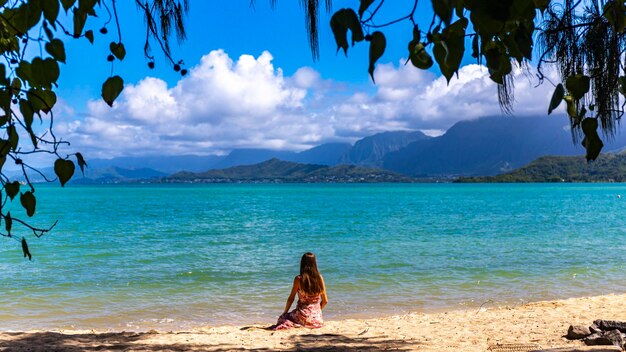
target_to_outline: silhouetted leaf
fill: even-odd
[[[581,126],[585,137],[582,142],[583,147],[585,147],[586,151],[586,157],[587,161],[594,160],[598,157],[603,146],[603,142],[599,137],[597,133],[598,123],[595,118],[586,118],[582,121]]]
[[[36,206],[36,199],[34,195],[31,191],[27,191],[25,192],[20,194],[20,202],[22,206],[26,211],[26,214],[30,217],[31,217],[35,214]]]
[[[33,122],[34,114],[31,103],[28,100],[24,99],[20,99],[19,104],[20,111],[24,120],[24,122],[27,128],[30,128]]]
[[[53,33],[48,26],[48,24],[47,22],[43,22],[42,26],[48,40],[50,41],[54,39],[54,35]],[[51,23],[52,27],[56,29],[56,27],[55,23]]]
[[[58,64],[56,60],[52,58],[47,58],[43,60],[43,65],[45,74],[44,79],[47,86],[51,86],[52,84],[57,82],[60,74],[60,70]]]
[[[0,139],[0,156],[6,156],[10,151],[10,145],[8,140]]]
[[[14,125],[9,125],[7,128],[7,134],[9,138],[9,143],[12,149],[15,150],[17,149],[19,142],[19,137],[16,129]]]
[[[413,48],[412,52],[410,54],[410,60],[413,65],[418,68],[423,69],[429,69],[434,63],[430,55],[426,52],[424,43],[417,43]]]
[[[549,114],[559,106],[563,99],[565,91],[563,85],[559,83],[556,87],[553,93],[550,103],[548,113]]]
[[[31,74],[31,78],[30,80],[31,86],[40,87],[45,86],[49,86],[49,82],[47,82],[46,77],[46,70],[43,59],[39,57],[35,57],[32,61],[30,65]]]
[[[360,4],[358,12],[359,12],[359,18],[362,18],[363,14],[367,9],[374,1],[375,0],[360,0]]]
[[[38,145],[38,141],[37,137],[33,131],[32,128],[27,128],[27,131],[29,135],[34,148],[37,149]]]
[[[0,64],[0,83],[1,85],[5,85],[8,84],[8,80],[6,76],[6,68],[4,64]]]
[[[88,39],[91,44],[93,44],[94,40],[94,35],[92,30],[89,30],[84,33],[84,34],[87,39]]]
[[[60,159],[60,158],[55,161],[54,165],[54,169],[55,173],[59,179],[62,187],[70,180],[73,175],[75,171],[75,167],[74,163],[70,160]]]
[[[568,77],[566,80],[565,86],[572,97],[576,100],[580,99],[589,91],[590,87],[590,78],[582,74],[579,74]]]
[[[337,53],[341,48],[345,52],[343,53],[347,55],[348,44],[347,39],[347,27],[343,26],[336,17],[338,13],[335,13],[331,19],[330,23],[337,46]]]
[[[448,83],[454,74],[458,71],[465,49],[464,43],[465,41],[465,31],[469,21],[465,18],[461,18],[453,23],[449,26],[443,29],[442,33],[433,39],[434,43],[433,53],[442,73],[446,78]]]
[[[13,94],[19,93],[22,87],[21,80],[18,78],[14,78],[11,82],[11,89],[13,92]]]
[[[5,220],[5,228],[10,237],[11,234],[12,226],[12,219],[9,211],[5,217],[4,216]]]
[[[16,72],[18,77],[25,81],[32,81],[31,64],[25,60],[21,60],[15,72]]]
[[[123,86],[124,82],[122,78],[116,75],[107,79],[104,83],[102,87],[102,93],[101,95],[103,99],[108,105],[112,107],[115,100],[123,90]]]
[[[341,48],[347,56],[348,43],[347,40],[347,31],[350,30],[352,35],[352,46],[356,42],[362,41],[364,37],[360,22],[355,12],[351,9],[342,9],[334,13],[330,23],[337,46],[337,52]]]
[[[74,11],[73,21],[74,25],[74,29],[73,34],[75,38],[77,38],[81,35],[86,22],[87,13],[79,8],[74,8],[73,13]]]
[[[29,260],[33,259],[32,258],[32,256],[30,252],[25,238],[23,237],[21,242],[22,248],[24,255],[24,257],[28,257]]]
[[[41,7],[38,1],[29,1],[23,3],[19,8],[18,7],[13,15],[14,16],[2,17],[6,18],[10,18],[13,25],[12,27],[17,30],[21,34],[25,34],[32,28],[39,23],[43,12]],[[6,8],[3,8],[4,13],[6,13]]]
[[[77,153],[75,154],[76,156],[78,165],[81,170],[84,176],[84,167],[88,165],[87,164],[84,159],[81,153]]]
[[[13,200],[15,196],[19,193],[20,188],[20,184],[18,181],[14,181],[10,183],[6,183],[4,186],[6,192],[10,199]]]
[[[490,75],[490,79],[499,84],[504,84],[504,77],[509,74],[512,70],[512,65],[508,55],[503,51],[502,52],[500,47],[496,47],[485,51],[485,56]]]
[[[524,26],[520,25],[517,30],[514,31],[513,36],[514,41],[518,49],[521,53],[524,58],[531,60],[532,58],[533,44],[533,40],[532,35],[535,28],[528,29]]]
[[[371,33],[372,37],[370,42],[369,55],[369,66],[368,71],[373,81],[375,82],[374,75],[373,76],[376,61],[383,55],[386,47],[386,39],[383,33],[379,31],[375,31],[377,32]]]
[[[431,0],[433,8],[436,15],[447,25],[449,25],[451,21],[453,10],[452,4],[450,0]]]
[[[54,39],[50,42],[46,43],[45,48],[48,53],[56,60],[60,62],[65,63],[66,59],[66,55],[65,51],[64,44],[61,40],[57,39]]]
[[[56,20],[58,16],[59,10],[59,1],[57,0],[41,0],[41,6],[44,14],[44,18],[51,23],[55,23]]]
[[[41,87],[50,89],[54,83],[58,80],[60,72],[57,61],[52,58],[47,58],[44,60],[39,57],[35,57],[31,63],[23,61],[20,64],[16,72],[20,78],[29,82],[31,87],[36,88],[41,88]]]
[[[79,8],[84,11],[89,15],[92,16],[96,16],[96,14],[94,8],[97,3],[101,1],[99,0],[79,0]]]
[[[417,25],[415,25],[413,29],[413,39],[408,43],[409,58],[412,64],[416,67],[422,69],[428,69],[433,65],[433,61],[431,57],[425,49],[426,44],[421,42],[421,34]]]
[[[110,50],[114,56],[118,58],[119,60],[123,60],[126,54],[125,48],[123,43],[119,43],[111,42],[110,45]]]
[[[63,7],[66,12],[75,4],[76,0],[61,0]]]
[[[28,99],[31,103],[32,107],[35,112],[40,111],[47,113],[53,108],[56,103],[57,98],[55,93],[51,90],[35,89],[30,89],[27,94]]]

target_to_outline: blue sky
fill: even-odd
[[[172,45],[174,58],[183,59],[190,72],[184,79],[173,71],[156,47],[156,69],[150,70],[143,55],[145,32],[143,21],[133,1],[118,1],[118,12],[127,55],[124,61],[114,63],[113,72],[125,78],[126,88],[112,109],[105,106],[99,99],[101,83],[111,74],[111,66],[106,60],[109,42],[117,40],[116,29],[110,24],[107,36],[97,32],[106,19],[106,12],[101,9],[102,17],[88,22],[86,29],[93,29],[96,34],[94,46],[85,39],[65,41],[69,59],[62,69],[58,92],[61,102],[57,108],[57,132],[72,143],[72,147],[93,158],[127,155],[180,154],[224,154],[235,148],[261,148],[301,150],[326,142],[352,142],[366,135],[391,130],[421,130],[431,134],[441,134],[455,122],[500,113],[497,103],[496,87],[487,77],[487,70],[468,58],[464,60],[459,79],[454,78],[448,86],[436,68],[424,72],[404,64],[412,27],[408,20],[384,29],[388,45],[375,73],[378,84],[372,83],[367,73],[368,45],[364,41],[349,49],[348,58],[338,52],[329,26],[330,16],[323,8],[320,23],[320,60],[313,61],[304,26],[304,14],[297,0],[278,0],[276,8],[271,10],[268,0],[257,0],[252,8],[249,0],[218,1],[192,0],[186,24],[188,34],[186,42]],[[516,112],[521,115],[545,114],[551,88],[545,85],[536,90],[528,90],[536,84],[519,72]],[[412,4],[403,0],[387,0],[377,18],[380,23],[408,13]],[[427,28],[432,15],[429,1],[420,1],[417,13],[421,25]],[[333,11],[345,7],[358,8],[359,0],[338,0],[333,2]]]

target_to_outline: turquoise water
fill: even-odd
[[[626,196],[626,185],[467,185],[445,184],[391,185],[322,185],[163,185],[38,187],[39,209],[32,223],[45,227],[58,219],[59,223],[51,235],[30,240],[33,262],[22,259],[20,244],[7,238],[0,242],[0,325],[1,329],[178,329],[220,324],[272,323],[282,310],[303,251],[314,251],[327,285],[330,302],[324,313],[330,319],[376,316],[408,312],[504,304],[517,304],[528,301],[626,292]]]

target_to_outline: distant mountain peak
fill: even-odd
[[[584,155],[584,148],[579,144],[572,143],[571,132],[563,128],[568,122],[567,118],[542,116],[528,117],[495,117],[494,116],[459,122],[450,128],[444,135],[426,140],[416,141],[397,151],[388,153],[384,158],[383,168],[415,176],[428,176],[461,175],[465,176],[484,175],[495,175],[524,165],[541,156],[548,155]],[[605,151],[613,150],[626,145],[626,136],[622,135],[610,142],[606,142]]]
[[[346,163],[352,164],[378,167],[382,165],[383,158],[389,153],[402,149],[412,142],[432,138],[419,131],[390,131],[375,134],[371,136],[365,137],[357,141],[354,145],[344,156],[342,161]]]

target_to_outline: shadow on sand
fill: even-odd
[[[175,342],[164,344],[147,340],[170,334],[138,333],[127,332],[115,333],[69,334],[53,332],[34,332],[30,333],[0,333],[0,351],[27,351],[31,352],[84,351],[209,351],[217,352],[226,351],[251,351],[258,352],[273,351],[277,349],[268,347],[248,348],[233,344],[211,344],[185,343]],[[320,352],[343,351],[379,351],[383,350],[406,351],[418,349],[420,342],[390,339],[382,337],[350,337],[338,334],[318,334],[311,333],[286,336],[281,341],[284,346],[281,350],[286,351],[305,351]]]

